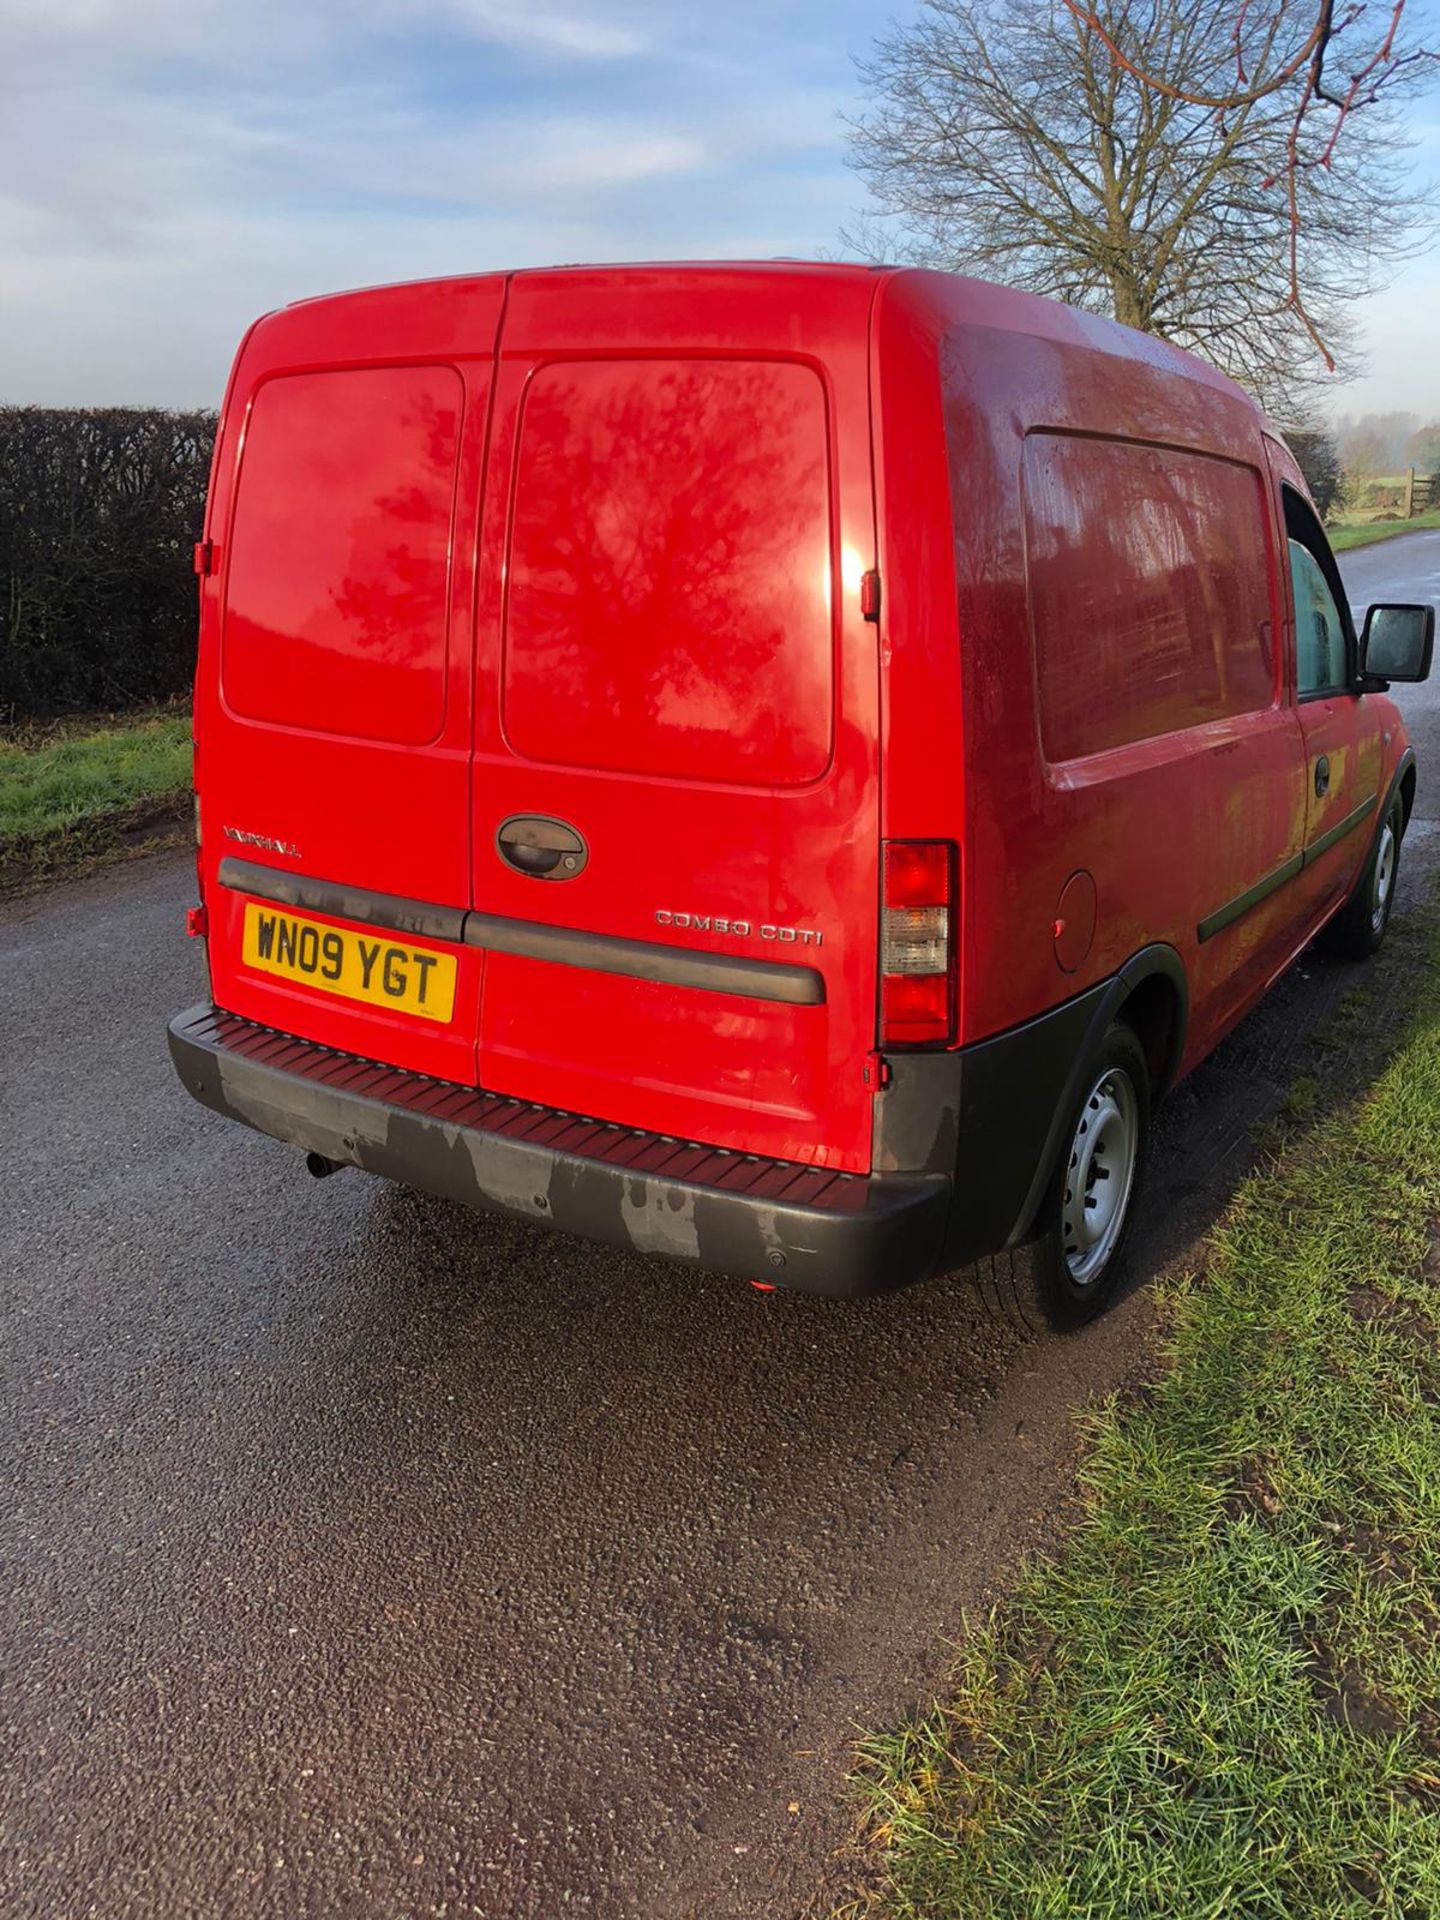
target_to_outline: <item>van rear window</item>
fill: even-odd
[[[536,372],[526,396],[517,457],[506,607],[503,720],[510,746],[534,761],[770,787],[802,784],[824,773],[831,751],[833,679],[830,513],[825,395],[816,373],[794,363],[679,359],[549,363]]]
[[[418,746],[436,739],[445,718],[448,568],[461,401],[461,379],[451,367],[336,370],[274,378],[257,389],[246,425],[230,544],[222,646],[222,686],[228,705],[246,717],[316,731]]]
[[[1256,470],[1206,456],[1122,442],[1037,433],[1025,441],[1027,565],[1042,739],[1048,761],[1065,761],[1273,704],[1275,679],[1262,482]]]

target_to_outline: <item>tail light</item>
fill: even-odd
[[[916,1047],[944,1045],[953,1039],[955,1029],[956,847],[947,841],[889,841],[884,843],[881,948],[881,1046]]]

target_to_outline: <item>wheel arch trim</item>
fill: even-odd
[[[1106,1032],[1119,1017],[1138,988],[1151,979],[1162,979],[1175,995],[1176,1011],[1160,1076],[1154,1090],[1157,1096],[1173,1082],[1183,1051],[1189,1015],[1189,983],[1179,951],[1166,943],[1154,943],[1136,953],[1094,992],[1083,1036],[1073,1054],[1025,1200],[1006,1246],[1017,1246],[1030,1236],[1042,1203],[1054,1177],[1060,1154],[1065,1145],[1070,1112],[1083,1094],[1083,1084]]]

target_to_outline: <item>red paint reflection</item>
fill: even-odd
[[[448,564],[461,394],[460,377],[449,368],[349,369],[279,378],[259,389],[248,423],[233,528],[223,647],[223,688],[232,707],[249,717],[357,737],[417,745],[436,738],[444,719]]]
[[[1273,693],[1260,480],[1254,471],[1206,457],[1117,442],[1035,435],[1026,444],[1027,545],[1043,737],[1047,758],[1057,762],[1272,704]]]
[[[515,749],[535,759],[692,778],[786,785],[817,778],[829,761],[833,696],[824,389],[812,371],[794,364],[650,361],[550,365],[536,374],[525,403],[511,544],[504,703],[506,731]]]

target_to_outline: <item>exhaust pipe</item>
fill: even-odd
[[[315,1151],[307,1151],[305,1158],[305,1164],[308,1172],[315,1179],[322,1179],[344,1170],[346,1163],[337,1162]]]

